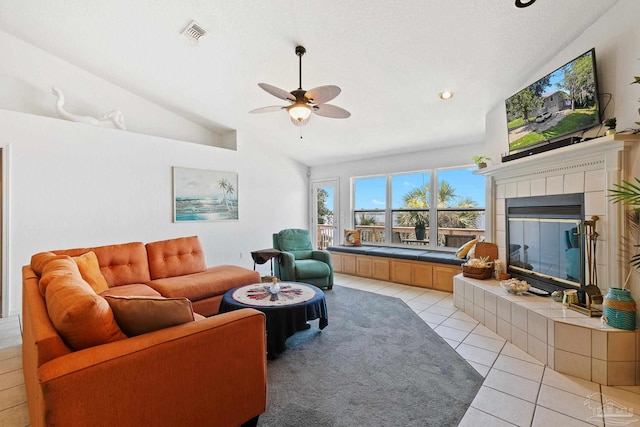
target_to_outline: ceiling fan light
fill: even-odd
[[[288,107],[287,108],[292,121],[297,121],[301,122],[306,120],[310,117],[311,113],[311,109],[307,104],[298,102]]]
[[[309,122],[310,118],[310,117],[307,118],[303,120],[299,120],[295,119],[292,117],[290,117],[290,119],[293,124],[298,127],[302,127],[306,125]]]

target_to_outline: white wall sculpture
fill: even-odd
[[[110,111],[106,113],[99,119],[90,116],[78,115],[67,112],[64,108],[64,103],[65,101],[63,93],[56,87],[52,87],[52,92],[58,99],[56,103],[56,109],[59,115],[63,118],[71,121],[105,127],[112,128],[118,128],[122,130],[126,130],[123,115],[121,111],[117,110]]]

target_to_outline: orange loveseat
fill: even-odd
[[[217,313],[222,293],[231,288],[260,281],[258,272],[235,266],[206,267],[201,247],[196,236],[146,244],[134,243],[48,252],[34,255],[29,266],[23,266],[23,366],[31,426],[173,426],[180,425],[235,426],[255,423],[266,407],[266,359],[264,315],[257,310],[245,309],[205,318],[194,311],[209,315]],[[133,336],[111,309],[112,299],[139,300],[146,304],[178,304],[187,317],[174,325]],[[86,269],[92,262],[96,265],[92,272]]]

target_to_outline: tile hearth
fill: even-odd
[[[454,305],[498,335],[517,346],[540,362],[559,372],[605,385],[640,385],[640,344],[640,331],[626,331],[603,325],[598,317],[590,317],[572,310],[548,297],[529,295],[512,295],[505,292],[496,280],[477,280],[459,275],[454,278]]]

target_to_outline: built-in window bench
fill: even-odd
[[[346,246],[334,246],[327,248],[332,256],[332,263],[335,272],[420,287],[453,292],[453,277],[461,271],[460,265],[465,261],[458,258],[452,253],[391,247],[365,246],[356,247]]]
[[[509,294],[501,288],[497,280],[478,280],[465,277],[461,274],[454,277],[454,302],[455,306],[491,330],[523,350],[533,357],[556,371],[604,385],[640,385],[640,330],[628,331],[612,328],[602,324],[599,317],[589,317],[568,308],[550,298],[526,294],[521,296]]]

